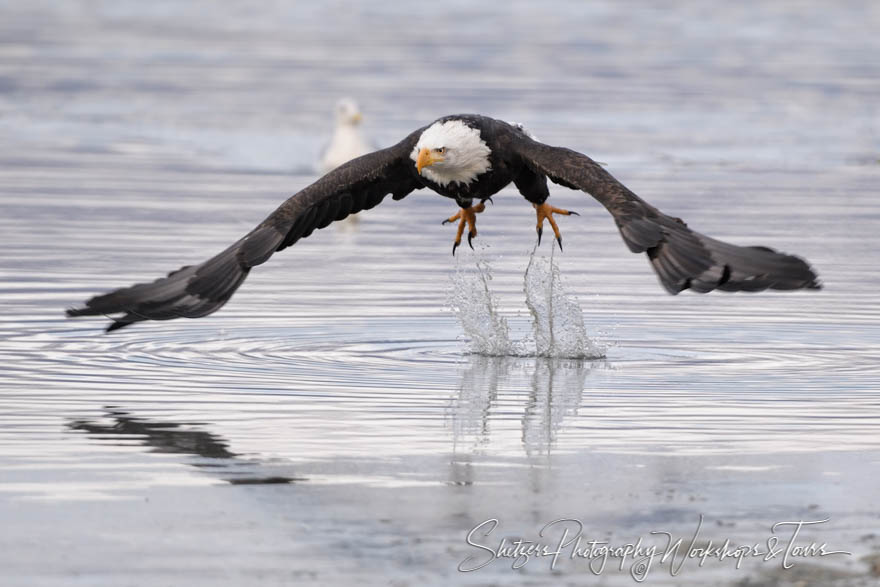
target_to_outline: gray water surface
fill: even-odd
[[[872,584],[864,558],[879,549],[877,495],[880,468],[880,197],[880,12],[872,3],[681,3],[673,10],[614,3],[571,3],[555,1],[490,8],[397,2],[363,6],[245,3],[35,2],[0,4],[0,578],[3,585],[269,585],[634,584],[627,567],[593,576],[584,562],[533,560],[517,572],[506,559],[463,575],[458,564],[481,551],[464,542],[469,529],[490,518],[500,520],[492,538],[536,537],[543,525],[561,517],[581,520],[585,535],[620,545],[659,530],[689,538],[703,515],[706,539],[765,543],[772,524],[786,520],[830,520],[804,535],[853,554],[806,558],[784,573],[778,561],[693,563],[673,578],[667,564],[649,572],[650,585],[773,584],[798,578],[824,585]],[[553,254],[567,292],[579,300],[588,334],[609,347],[603,360],[473,356],[447,300],[456,272],[486,264],[499,310],[518,337],[531,332],[523,279],[534,244],[534,211],[513,189],[504,190],[478,219],[478,248],[451,255],[450,201],[422,191],[362,214],[358,223],[327,227],[254,271],[225,309],[205,319],[143,324],[104,336],[102,319],[66,320],[62,311],[100,293],[203,260],[246,233],[285,198],[315,179],[312,168],[330,131],[332,103],[345,94],[361,101],[369,135],[383,146],[441,115],[469,110],[523,123],[542,140],[587,152],[646,200],[715,238],[769,246],[809,258],[826,284],[823,292],[666,296],[643,256],[629,254],[608,214],[587,195],[554,186],[553,204],[582,213],[561,221],[566,251]]]

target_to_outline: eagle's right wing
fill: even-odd
[[[198,265],[183,267],[153,282],[138,284],[91,298],[83,307],[66,310],[68,316],[104,315],[119,314],[107,328],[108,332],[143,320],[166,320],[180,317],[195,318],[210,314],[224,305],[244,280],[252,267],[262,264],[274,254],[332,222],[377,205],[389,194],[398,200],[421,186],[409,156],[423,129],[419,129],[394,146],[365,155],[344,164],[288,199],[252,231],[219,254]]]

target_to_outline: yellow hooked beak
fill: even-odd
[[[443,156],[427,148],[422,148],[419,153],[416,164],[417,166],[417,170],[420,174],[423,168],[431,166],[435,163],[443,160]]]
[[[362,122],[363,118],[362,114],[359,112],[356,113],[355,114],[354,113],[350,119],[350,121],[355,124],[358,124]]]

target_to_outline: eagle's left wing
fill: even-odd
[[[716,289],[724,291],[758,291],[767,290],[821,289],[818,277],[806,261],[796,256],[784,254],[763,246],[738,246],[711,238],[692,230],[680,219],[667,215],[640,198],[589,157],[569,149],[550,146],[531,139],[522,133],[510,133],[509,146],[525,165],[561,185],[588,193],[601,202],[614,218],[624,241],[633,253],[645,252],[664,287],[672,295],[689,288],[702,294]]]

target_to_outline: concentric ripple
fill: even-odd
[[[247,320],[224,320],[220,328],[209,322],[183,322],[154,325],[140,331],[104,336],[82,329],[67,329],[50,332],[19,332],[0,341],[0,355],[7,366],[7,373],[17,373],[20,377],[44,380],[63,372],[91,372],[93,376],[136,377],[162,370],[184,376],[193,385],[204,379],[242,375],[289,383],[289,375],[313,376],[316,381],[355,385],[367,380],[376,385],[398,385],[403,378],[399,372],[409,372],[422,386],[443,388],[450,373],[469,361],[470,351],[461,333],[449,315],[415,320],[407,317],[374,317],[353,322],[334,319],[288,327],[252,324]],[[737,379],[744,389],[767,376],[786,376],[787,386],[793,381],[808,388],[825,386],[824,377],[848,377],[871,372],[880,361],[880,349],[869,347],[842,347],[810,343],[792,343],[785,346],[726,341],[710,344],[703,340],[621,340],[608,350],[607,363],[633,377],[646,370],[665,377],[656,381],[657,386],[667,385],[672,380],[750,371],[750,375]],[[510,323],[520,331],[528,329],[529,318],[509,316]],[[873,388],[875,380],[851,380],[848,388]],[[617,335],[626,335],[630,327],[618,324]]]

